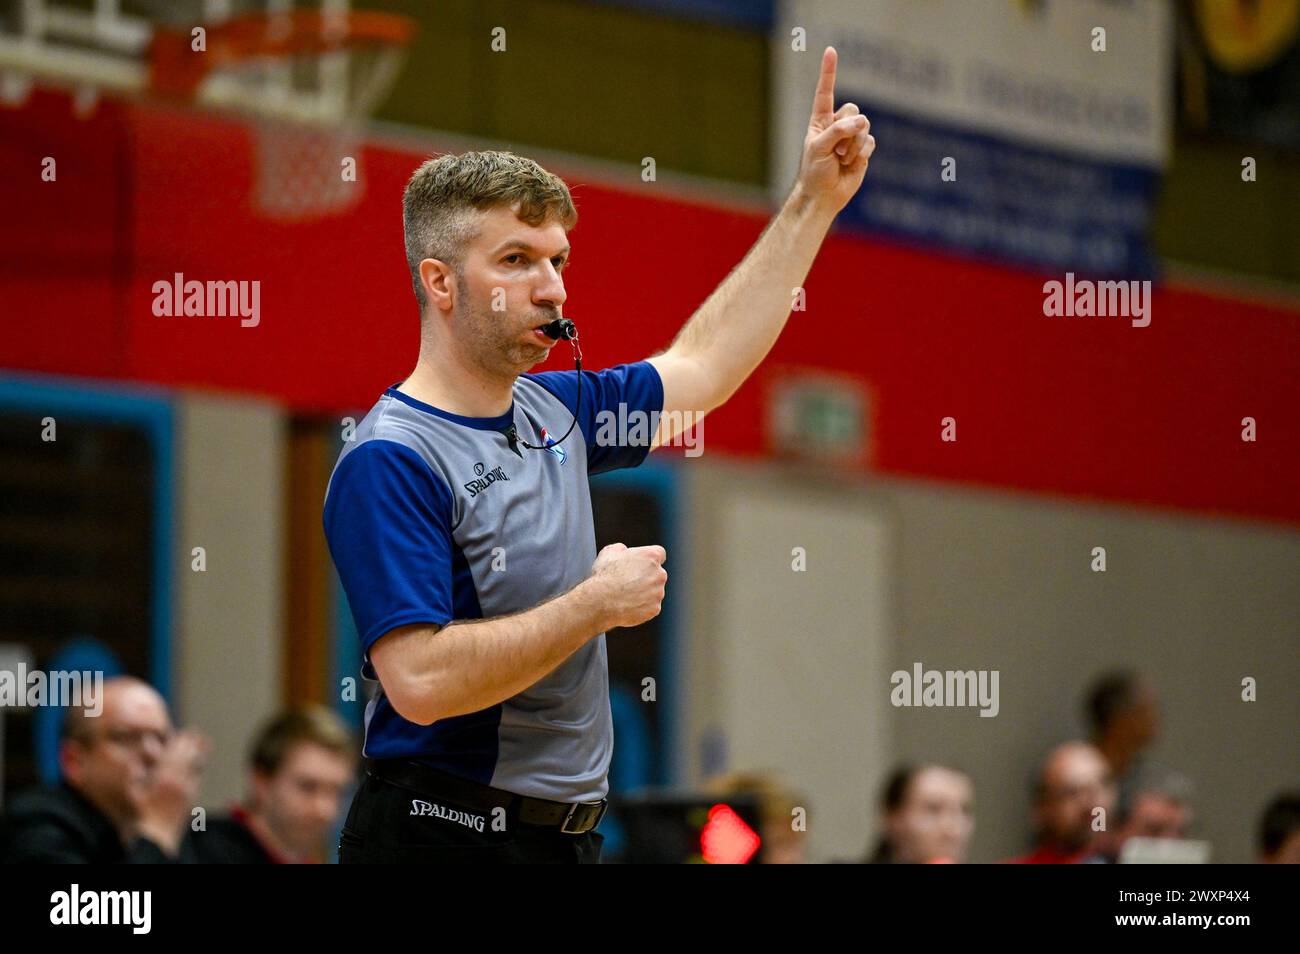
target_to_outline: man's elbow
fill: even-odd
[[[744,378],[729,375],[718,360],[706,353],[688,352],[673,350],[665,362],[665,372],[661,372],[661,377],[667,377],[665,392],[671,391],[674,405],[694,418],[701,418],[723,404],[743,384]]]
[[[384,687],[385,696],[396,713],[407,722],[422,726],[429,726],[443,717],[420,692],[394,686],[392,690],[381,678],[381,683]]]
[[[371,648],[369,656],[385,696],[394,711],[406,721],[423,726],[430,725],[444,716],[435,702],[442,694],[438,691],[436,673],[416,671],[415,662],[408,651],[409,641],[418,634],[396,630],[379,639]],[[434,633],[440,628],[432,627]],[[427,632],[428,627],[419,627]]]

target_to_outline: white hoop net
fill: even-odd
[[[254,178],[252,201],[254,209],[266,218],[289,222],[298,222],[347,213],[363,198],[365,180],[361,167],[362,129],[354,123],[336,127],[258,118],[254,123]]]

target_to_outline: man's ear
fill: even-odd
[[[253,804],[249,807],[256,811],[264,810],[272,783],[272,777],[267,773],[257,768],[250,768],[248,775],[249,792]]]
[[[64,739],[59,745],[59,759],[61,778],[74,783],[82,778],[83,753],[82,744],[72,739]]]
[[[454,272],[448,264],[436,259],[423,259],[418,268],[421,283],[426,299],[431,307],[438,310],[449,311],[454,309],[456,298],[463,291],[457,286]]]
[[[900,816],[900,812],[896,811],[883,811],[879,816],[879,830],[883,832],[892,841],[896,839],[902,827]]]

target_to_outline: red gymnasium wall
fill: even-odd
[[[1133,329],[1127,319],[1046,319],[1040,277],[856,238],[835,236],[825,244],[807,284],[808,312],[795,314],[771,357],[741,391],[705,423],[707,449],[745,455],[766,453],[764,402],[767,385],[785,369],[814,367],[855,374],[868,383],[873,403],[873,468],[879,472],[1240,515],[1300,524],[1300,348],[1300,313],[1170,288],[1156,290],[1150,327]],[[292,227],[260,221],[251,211],[252,144],[242,124],[161,109],[104,103],[90,120],[75,121],[65,98],[44,93],[20,109],[0,109],[2,366],[46,372],[234,390],[274,397],[303,412],[337,413],[369,407],[381,389],[409,372],[417,351],[417,317],[402,253],[400,189],[422,155],[390,148],[364,149],[365,196],[345,217]],[[580,210],[566,312],[582,322],[585,364],[593,369],[646,356],[663,346],[756,238],[764,222],[756,216],[653,197],[646,186],[625,193],[568,177]],[[154,317],[152,284],[179,271],[189,280],[261,280],[261,323],[244,329],[236,319]],[[940,442],[940,419],[957,418],[958,442]],[[1240,441],[1241,419],[1258,421],[1258,442]],[[57,182],[40,181],[44,156],[57,158]],[[567,352],[558,348],[546,367],[567,367]]]

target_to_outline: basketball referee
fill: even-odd
[[[835,50],[826,49],[798,176],[786,201],[752,249],[660,355],[605,370],[526,373],[550,353],[566,297],[563,276],[576,214],[566,184],[531,161],[503,151],[446,155],[424,163],[412,176],[403,199],[406,256],[421,314],[421,348],[414,372],[382,394],[338,459],[326,495],[323,526],[363,644],[363,674],[380,685],[366,712],[366,772],[341,834],[341,862],[597,862],[613,742],[604,633],[657,616],[667,580],[663,547],[609,545],[596,554],[588,475],[634,465],[732,395],[773,346],[833,218],[861,185],[875,142],[855,104],[834,108]],[[609,419],[634,423],[615,441],[599,423]]]

